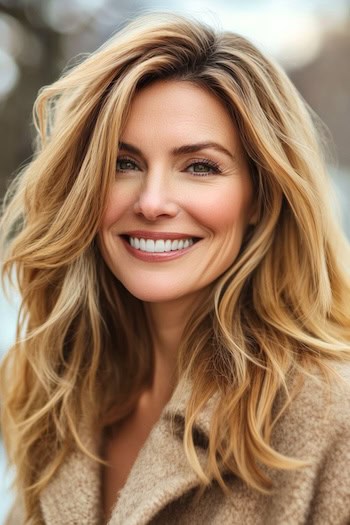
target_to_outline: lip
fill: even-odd
[[[173,232],[158,232],[152,231],[136,230],[125,232],[119,235],[124,236],[135,237],[139,238],[159,240],[160,239],[165,239],[174,240],[179,239],[194,238],[199,239],[200,237],[193,235],[183,233]]]
[[[179,258],[186,254],[195,247],[197,243],[195,243],[188,247],[177,251],[165,252],[161,253],[157,252],[144,252],[137,249],[131,246],[127,240],[122,236],[120,237],[126,249],[131,255],[140,260],[147,262],[164,262]],[[129,233],[122,235],[127,235],[134,236]],[[134,233],[135,237],[137,235]]]

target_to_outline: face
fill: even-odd
[[[105,261],[118,280],[136,297],[146,302],[165,302],[198,295],[233,264],[238,254],[246,228],[253,219],[253,195],[248,166],[236,128],[222,102],[204,89],[185,81],[159,81],[138,92],[133,99],[130,113],[120,140],[115,181],[110,193],[99,235],[99,245]]]

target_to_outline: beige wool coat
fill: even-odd
[[[329,405],[322,384],[308,378],[299,394],[278,422],[274,430],[272,445],[283,454],[309,461],[309,466],[297,471],[273,471],[272,476],[276,489],[271,496],[261,495],[248,487],[234,475],[226,474],[226,479],[232,491],[233,499],[224,495],[215,483],[210,486],[200,502],[193,506],[193,496],[199,480],[187,463],[182,444],[182,425],[186,403],[190,389],[190,384],[180,383],[140,452],[109,520],[109,525],[207,525],[350,525],[350,370],[348,365],[338,367],[339,372],[346,380],[345,384],[337,380]],[[44,523],[48,525],[99,525],[103,523],[101,516],[100,467],[77,450],[67,459],[41,496],[41,506]],[[202,412],[196,426],[196,446],[202,462],[205,457],[206,443],[214,401],[213,399]],[[22,521],[18,506],[9,519],[8,525],[20,525]],[[92,431],[83,438],[97,450],[98,440]],[[177,423],[174,434],[169,420],[175,415]]]

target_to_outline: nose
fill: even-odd
[[[139,215],[143,215],[147,220],[154,221],[162,216],[167,217],[173,217],[177,215],[179,208],[175,198],[174,191],[169,180],[166,180],[162,173],[152,173],[148,172],[140,187],[134,206],[134,212]]]

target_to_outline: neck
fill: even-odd
[[[176,374],[178,351],[185,326],[193,313],[196,304],[198,304],[199,296],[196,294],[168,302],[156,303],[145,303],[145,308],[152,335],[154,355],[154,374],[152,388],[155,394],[166,401],[169,399],[174,388],[176,380]]]

